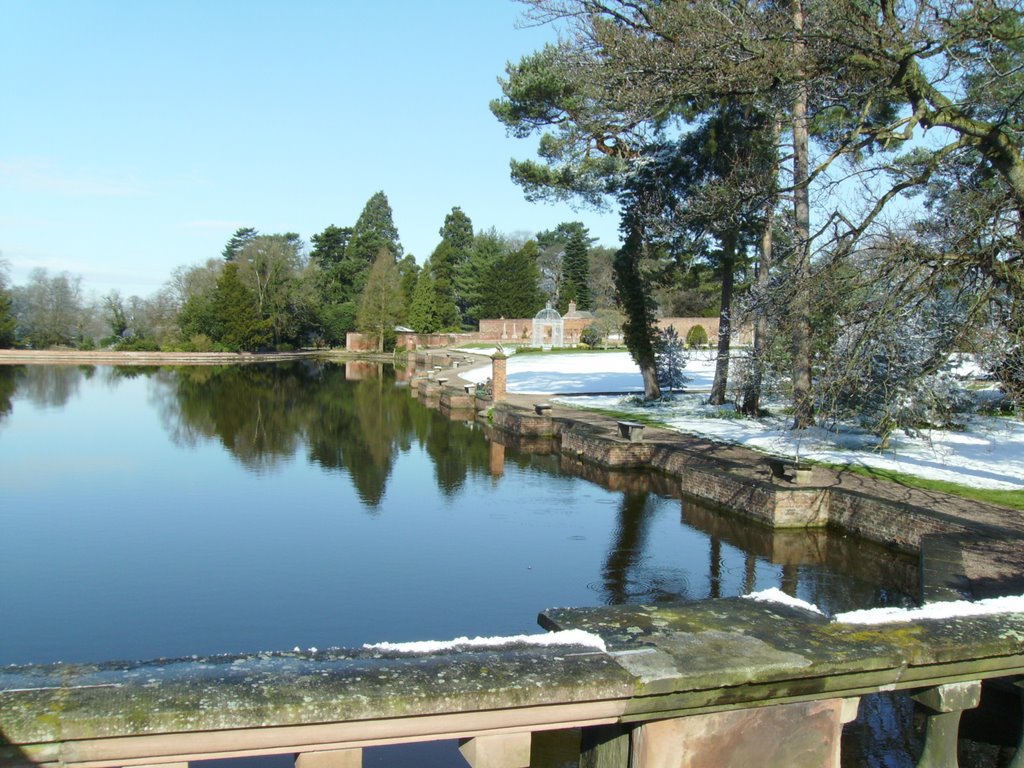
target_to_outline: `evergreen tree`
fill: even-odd
[[[458,255],[455,249],[448,240],[442,240],[436,248],[430,258],[431,270],[436,296],[436,311],[443,330],[459,330],[461,326],[461,314],[456,299],[455,280],[458,269]]]
[[[469,324],[476,324],[481,319],[489,316],[484,310],[483,304],[488,290],[488,284],[493,264],[509,251],[508,241],[493,228],[476,235],[466,264],[459,274],[460,292],[466,304],[465,321]]]
[[[408,312],[412,305],[413,301],[413,297],[420,272],[420,268],[412,254],[406,254],[398,263],[398,267],[400,278],[400,283],[405,311],[403,314],[402,321],[406,321],[408,317]]]
[[[530,240],[521,248],[506,254],[493,264],[490,271],[486,294],[482,303],[484,314],[488,317],[524,318],[533,317],[545,305],[545,296],[540,287],[540,274],[537,264],[538,247],[535,241]]]
[[[409,313],[409,322],[412,328],[419,333],[433,333],[441,329],[441,324],[437,308],[437,297],[429,261],[419,273],[414,290]]]
[[[231,262],[222,270],[212,297],[212,339],[229,349],[252,351],[270,342],[271,336],[268,322],[261,317],[255,293],[241,280],[238,264]]]
[[[568,310],[569,301],[575,301],[578,310],[585,311],[592,309],[592,303],[589,282],[589,248],[586,228],[580,227],[573,229],[566,244],[563,259],[563,278],[559,296],[559,311],[563,314]]]
[[[394,328],[404,311],[399,272],[395,258],[386,246],[381,248],[368,276],[365,289],[362,294],[357,320],[357,326],[360,332],[374,336],[377,340],[377,352],[383,352],[387,341],[394,341]]]
[[[682,390],[688,378],[684,372],[686,361],[686,355],[685,346],[674,327],[669,326],[659,332],[656,351],[658,379],[661,389],[670,393],[675,390]]]
[[[471,220],[460,208],[454,207],[447,216],[439,232],[442,239],[430,258],[438,303],[438,310],[441,314],[443,327],[454,330],[459,330],[466,315],[468,303],[461,293],[459,276],[469,259],[470,250],[473,244],[473,232]]]
[[[377,191],[366,203],[352,230],[352,234],[346,250],[346,257],[352,259],[356,264],[365,266],[364,280],[382,247],[387,249],[396,262],[403,254],[398,232],[393,221],[392,210],[384,191]],[[357,285],[361,293],[362,284]]]
[[[237,229],[223,249],[222,254],[225,261],[233,261],[244,246],[258,236],[258,232],[255,228],[247,227],[242,227]]]

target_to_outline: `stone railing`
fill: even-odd
[[[281,754],[295,755],[298,768],[349,768],[362,765],[362,748],[380,745],[457,738],[470,765],[491,768],[524,768],[531,763],[531,743],[546,731],[580,728],[580,765],[607,768],[682,768],[686,766],[838,766],[842,724],[855,716],[859,696],[879,691],[910,690],[929,714],[922,766],[955,766],[959,712],[976,705],[982,680],[1024,675],[1024,614],[1007,614],[873,626],[841,624],[800,608],[736,598],[672,606],[551,610],[540,617],[546,629],[581,629],[605,643],[605,651],[583,645],[467,647],[421,655],[372,650],[277,653],[134,663],[8,667],[0,671],[0,766],[42,765],[99,768],[104,766],[179,765],[202,759]]]

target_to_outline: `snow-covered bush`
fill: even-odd
[[[901,429],[911,435],[929,426],[956,428],[958,416],[970,409],[972,401],[968,393],[950,372],[942,370],[962,314],[957,304],[939,296],[904,305],[897,313],[890,304],[884,307],[884,315],[868,304],[852,318],[839,318],[837,337],[822,369],[817,384],[819,416],[835,424],[839,422],[856,423],[881,437],[884,445],[894,430]]]

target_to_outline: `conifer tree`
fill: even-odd
[[[387,341],[393,339],[395,326],[404,311],[398,267],[390,250],[386,246],[381,248],[368,276],[365,288],[361,297],[359,312],[357,316],[357,326],[361,332],[374,336],[377,341],[377,352],[383,352]]]

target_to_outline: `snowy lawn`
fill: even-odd
[[[507,361],[509,392],[524,394],[567,395],[553,400],[567,405],[636,414],[682,432],[696,434],[782,456],[795,457],[840,465],[856,465],[956,483],[976,488],[1024,491],[1024,421],[976,416],[966,418],[967,428],[960,432],[932,430],[917,438],[895,433],[887,450],[878,450],[876,437],[853,428],[837,433],[818,428],[795,433],[788,429],[789,419],[784,415],[746,420],[730,408],[708,407],[703,393],[678,394],[673,400],[647,406],[631,395],[591,393],[642,393],[643,387],[639,370],[625,351],[512,356]],[[694,354],[686,365],[687,389],[709,390],[714,370],[713,352]],[[468,380],[482,381],[491,375],[487,366],[463,374]]]

